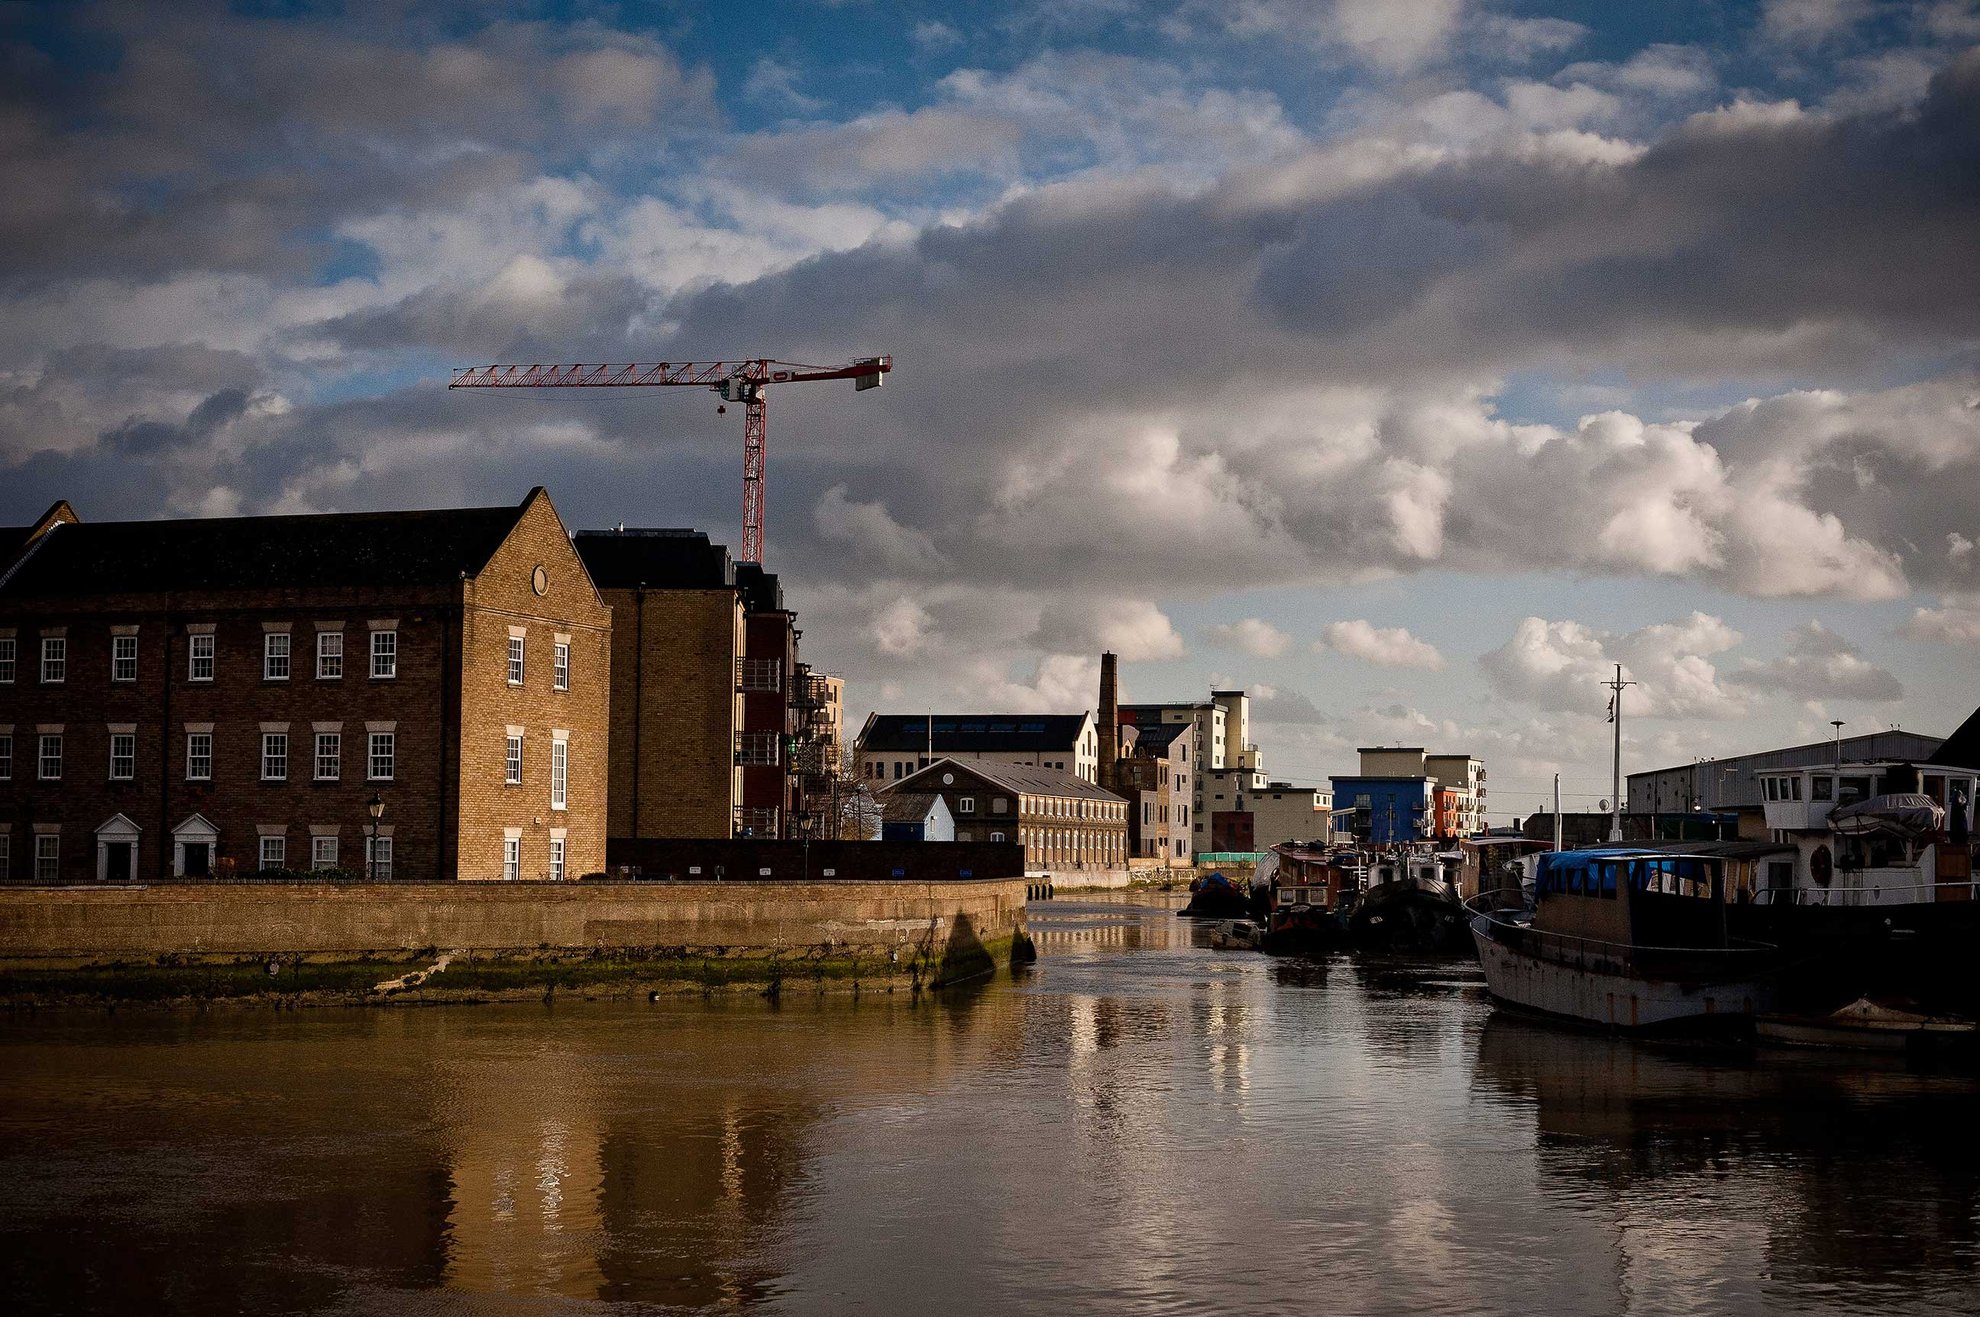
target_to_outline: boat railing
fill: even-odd
[[[1849,907],[1929,903],[1941,900],[1970,900],[1980,895],[1973,880],[1942,883],[1894,884],[1879,883],[1865,886],[1846,886],[1839,883],[1828,888],[1762,888],[1754,893],[1754,904],[1770,906]]]
[[[1474,927],[1483,922],[1487,936],[1510,949],[1555,963],[1591,972],[1628,975],[1673,976],[1692,968],[1717,974],[1749,964],[1757,970],[1764,959],[1779,950],[1773,944],[1734,939],[1725,947],[1667,946],[1616,942],[1542,929],[1504,916],[1502,907],[1495,909],[1481,908],[1485,898],[1496,894],[1487,892],[1465,903],[1474,915]]]

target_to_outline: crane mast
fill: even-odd
[[[741,403],[745,413],[743,479],[743,537],[740,561],[762,563],[767,429],[766,393],[770,386],[788,383],[852,379],[857,391],[878,387],[892,367],[891,356],[882,354],[835,366],[816,366],[764,358],[722,361],[609,364],[498,364],[456,370],[448,388],[555,388],[702,387],[718,393],[725,403]]]

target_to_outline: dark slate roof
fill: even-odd
[[[1965,768],[1980,768],[1980,709],[1976,709],[1924,762],[1939,766]]]
[[[889,788],[881,791],[876,798],[883,820],[898,822],[919,822],[926,819],[935,802],[940,798],[937,793],[921,791],[902,791]]]
[[[1138,752],[1156,756],[1165,756],[1174,740],[1192,730],[1193,724],[1188,722],[1174,723],[1151,722],[1138,724],[1125,724],[1136,732],[1135,744]]]
[[[0,568],[4,567],[27,541],[37,527],[33,525],[15,527],[11,526],[0,526]]]
[[[1117,801],[1124,798],[1066,770],[994,761],[945,759],[937,760],[928,767],[908,776],[898,785],[900,789],[923,789],[939,783],[942,770],[975,777],[993,786],[1016,793]]]
[[[64,524],[50,529],[0,585],[0,597],[63,595],[446,585],[479,573],[519,521],[524,504],[476,509]]]
[[[936,752],[964,752],[1017,753],[1069,751],[1075,744],[1085,715],[933,715],[933,747]],[[865,751],[913,751],[926,749],[929,743],[929,716],[915,715],[875,715],[859,743]]]
[[[688,529],[622,528],[615,530],[577,532],[572,543],[599,589],[732,589],[736,586],[737,568],[725,546],[711,542],[705,533]]]
[[[742,594],[745,610],[749,612],[764,612],[783,611],[785,607],[780,580],[776,574],[766,572],[759,563],[737,563],[736,572],[736,584]]]

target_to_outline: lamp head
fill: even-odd
[[[384,803],[380,795],[375,790],[373,795],[366,805],[368,814],[373,821],[380,820],[384,811]]]

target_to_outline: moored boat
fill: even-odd
[[[1728,935],[1723,875],[1713,858],[1617,847],[1544,853],[1536,859],[1534,905],[1530,910],[1492,909],[1491,893],[1474,901],[1470,928],[1492,998],[1502,1005],[1529,1012],[1620,1030],[1682,1029],[1712,1026],[1750,1027],[1753,1015],[1765,1008],[1777,953],[1768,945],[1738,940]]]

